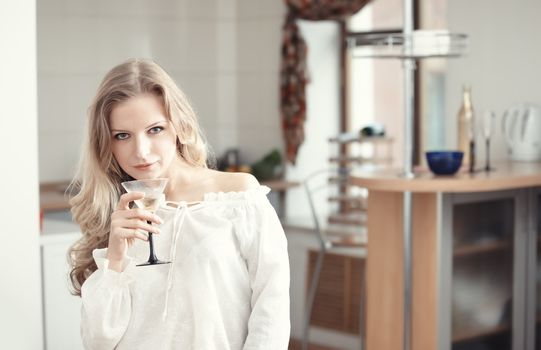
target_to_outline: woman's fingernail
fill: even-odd
[[[155,216],[156,219],[158,223],[162,224],[163,222],[163,221],[159,216]]]

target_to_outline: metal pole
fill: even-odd
[[[403,31],[404,39],[404,53],[406,58],[403,60],[404,74],[404,92],[405,114],[404,137],[404,177],[413,178],[412,166],[413,162],[413,136],[414,132],[413,127],[414,101],[414,82],[415,60],[411,58],[412,51],[413,15],[413,7],[412,0],[404,0],[404,27]]]
[[[404,100],[405,110],[404,141],[404,177],[409,178],[413,178],[413,137],[414,132],[413,125],[414,103],[414,80],[415,60],[411,58],[412,50],[412,44],[411,40],[413,31],[413,5],[412,0],[404,0],[404,25],[403,32],[405,40],[404,43],[404,53],[406,57],[403,63],[404,71]],[[412,229],[412,192],[404,192],[403,203],[403,212],[404,270],[403,336],[403,350],[409,350],[411,342],[411,318],[412,290],[412,247],[411,243]]]

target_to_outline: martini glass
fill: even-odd
[[[154,213],[164,195],[163,192],[168,180],[167,178],[158,178],[156,179],[146,179],[123,182],[121,183],[127,192],[144,192],[145,197],[135,201],[136,205],[140,208]],[[148,232],[148,237],[150,253],[148,261],[135,266],[146,266],[171,263],[169,261],[162,261],[157,258],[154,250],[153,237],[152,232]],[[147,221],[148,224],[151,224],[151,221]]]

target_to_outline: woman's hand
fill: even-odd
[[[137,239],[148,241],[148,236],[140,231],[141,230],[158,234],[160,231],[158,227],[148,224],[147,221],[158,224],[162,224],[162,220],[156,215],[146,210],[137,208],[131,209],[128,207],[130,202],[144,198],[144,193],[140,192],[130,192],[122,195],[116,209],[111,216],[111,222],[107,255],[109,262],[109,268],[119,272],[122,270],[122,265],[124,257],[129,246]]]

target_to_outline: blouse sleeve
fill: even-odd
[[[247,207],[247,224],[244,238],[241,242],[241,253],[246,259],[252,292],[251,305],[252,309],[248,324],[248,334],[244,346],[244,350],[284,350],[288,348],[290,329],[289,287],[290,277],[287,241],[279,219],[274,209],[264,194],[259,193],[254,199],[253,204]]]
[[[81,335],[85,349],[114,349],[127,329],[131,314],[131,298],[129,285],[133,280],[133,263],[130,257],[125,258],[122,272],[117,272],[108,268],[109,261],[106,257],[107,248],[103,249],[97,249],[93,250],[93,256],[98,268],[83,284],[81,290],[82,303],[81,320]]]

